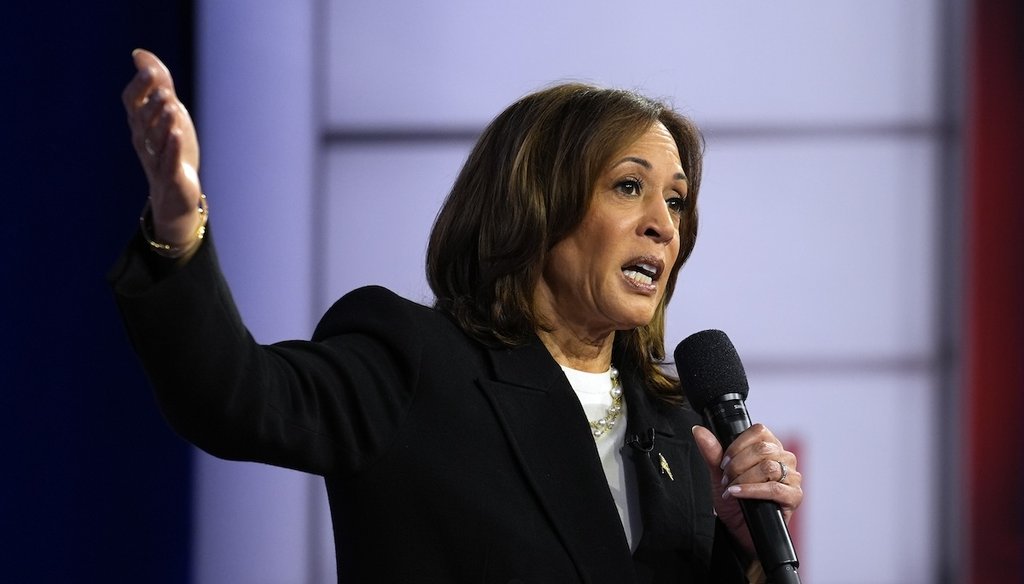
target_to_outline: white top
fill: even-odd
[[[626,538],[631,550],[635,551],[642,529],[638,504],[634,470],[630,466],[628,469],[621,453],[624,443],[628,404],[623,400],[623,408],[614,428],[596,439],[597,451],[622,523]],[[610,370],[602,373],[593,373],[580,371],[562,366],[562,369],[579,400],[589,421],[597,420],[604,416],[612,402],[610,391],[612,386]]]

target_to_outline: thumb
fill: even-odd
[[[695,441],[700,452],[706,463],[714,485],[719,485],[723,473],[722,468],[722,462],[724,451],[714,434],[704,427],[699,425],[694,425],[691,430]]]

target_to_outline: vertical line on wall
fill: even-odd
[[[322,313],[322,308],[326,300],[326,277],[322,268],[326,263],[327,206],[327,187],[326,182],[327,154],[323,138],[324,130],[327,124],[326,106],[328,54],[326,23],[329,13],[326,2],[322,0],[312,0],[313,5],[311,15],[314,20],[312,46],[313,71],[311,92],[314,132],[315,140],[312,187],[311,250],[311,322],[317,323]]]
[[[329,13],[327,2],[323,0],[311,0],[312,35],[311,46],[313,67],[310,90],[314,140],[310,205],[311,216],[310,243],[310,323],[316,323],[320,318],[326,298],[326,280],[324,266],[328,255],[326,250],[327,220],[327,187],[326,183],[327,153],[322,135],[326,126],[327,87],[329,55],[326,30]],[[307,513],[307,584],[326,584],[336,580],[337,575],[324,572],[324,534],[332,532],[325,528],[323,508],[320,502],[325,496],[324,478],[311,475],[308,480]]]
[[[963,569],[963,494],[958,478],[964,455],[962,444],[963,430],[960,403],[962,388],[962,342],[963,256],[964,164],[963,150],[965,17],[962,3],[955,0],[943,0],[938,9],[938,48],[937,100],[941,125],[948,129],[939,135],[936,147],[936,192],[938,215],[934,230],[936,303],[934,317],[936,325],[933,349],[937,367],[936,385],[938,392],[934,417],[936,431],[935,460],[961,461],[953,464],[936,464],[934,480],[938,490],[933,511],[935,519],[935,581],[940,584],[960,582]]]

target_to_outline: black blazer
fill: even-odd
[[[180,434],[211,454],[229,459],[258,461],[324,475],[331,505],[339,578],[343,582],[578,582],[618,584],[637,582],[744,582],[743,570],[712,510],[708,475],[688,429],[700,420],[689,408],[667,406],[649,396],[636,369],[618,360],[628,413],[627,436],[655,434],[651,453],[624,445],[625,460],[635,469],[643,531],[637,551],[631,556],[584,412],[560,368],[538,339],[517,349],[487,347],[466,336],[447,316],[376,287],[358,289],[338,301],[322,319],[311,341],[291,341],[263,347],[255,343],[240,320],[209,240],[183,269],[173,270],[136,239],[110,275],[129,334],[150,378],[165,416]],[[667,460],[672,476],[660,470],[659,455]]]

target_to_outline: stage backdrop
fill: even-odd
[[[519,96],[553,82],[574,79],[632,88],[669,100],[707,131],[706,173],[701,195],[701,233],[670,310],[667,345],[705,327],[728,331],[748,366],[753,416],[800,449],[807,495],[799,519],[803,581],[818,584],[922,584],[948,580],[959,564],[958,547],[938,534],[958,531],[956,500],[944,489],[949,464],[937,465],[939,450],[957,439],[957,422],[948,415],[958,341],[947,334],[957,319],[955,283],[958,276],[957,179],[959,14],[940,0],[710,3],[661,0],[641,3],[526,0],[498,7],[468,0],[438,2],[200,1],[198,10],[199,112],[205,190],[210,197],[223,263],[245,318],[260,341],[308,337],[318,317],[335,298],[361,284],[381,284],[425,304],[432,300],[423,276],[423,255],[430,224],[475,137],[491,117]],[[229,463],[198,456],[194,582],[332,582],[334,569],[329,519],[320,479],[250,464]]]
[[[132,150],[119,93],[134,73],[130,52],[136,46],[153,47],[180,73],[179,93],[191,103],[192,3],[157,0],[115,0],[100,2],[44,0],[6,3],[0,21],[0,111],[3,115],[3,136],[0,140],[4,203],[0,218],[0,263],[2,267],[0,337],[0,577],[2,582],[138,582],[178,584],[188,579],[192,450],[166,427],[120,323],[105,274],[135,230],[147,192],[145,179]]]

